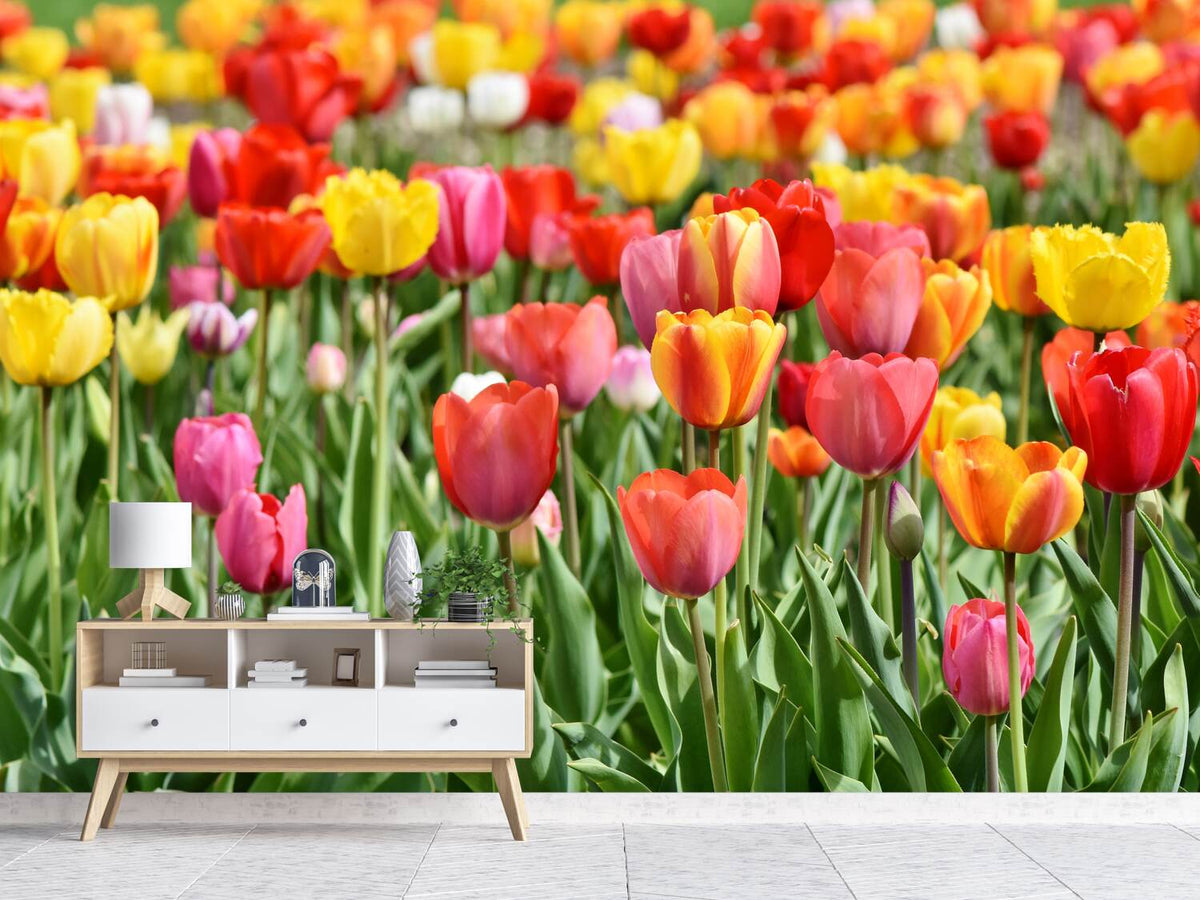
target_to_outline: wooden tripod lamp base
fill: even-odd
[[[127,619],[134,617],[140,610],[143,621],[148,621],[153,618],[155,608],[159,607],[169,614],[177,618],[185,618],[190,607],[191,603],[165,586],[164,569],[141,569],[137,588],[117,603],[117,609],[122,618]]]

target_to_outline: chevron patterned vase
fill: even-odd
[[[389,616],[404,621],[411,621],[422,590],[422,583],[419,577],[422,569],[418,550],[413,533],[409,531],[394,531],[387,552],[384,575],[384,603]]]

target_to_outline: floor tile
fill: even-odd
[[[44,825],[46,826],[25,826],[6,828],[0,828],[0,869],[25,854],[64,831],[68,826]]]

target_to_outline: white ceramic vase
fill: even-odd
[[[384,576],[384,604],[389,616],[402,621],[411,621],[422,590],[422,582],[419,576],[422,570],[418,549],[412,531],[395,531],[391,538],[386,558]]]

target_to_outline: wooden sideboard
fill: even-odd
[[[492,772],[514,839],[524,840],[527,821],[515,760],[531,756],[533,739],[532,622],[478,624],[373,620],[368,622],[171,620],[131,621],[100,619],[77,624],[77,756],[100,760],[80,840],[93,840],[99,828],[113,826],[129,772]],[[209,687],[118,687],[118,680],[131,659],[131,644],[143,641],[163,641],[168,665],[182,674],[211,675]],[[413,671],[419,660],[487,658],[497,670],[495,688],[416,688]],[[249,688],[247,672],[259,659],[290,658],[308,670],[308,685],[300,688]],[[335,649],[359,650],[358,686],[333,685]]]

